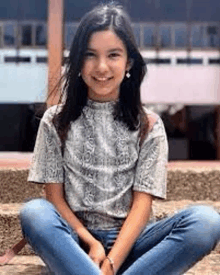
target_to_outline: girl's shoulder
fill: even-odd
[[[147,116],[148,122],[148,128],[146,140],[149,140],[154,138],[161,137],[164,139],[167,139],[166,131],[164,125],[164,124],[160,116],[154,112],[145,107],[144,106],[144,110]]]
[[[58,105],[54,105],[48,108],[45,112],[42,118],[42,122],[43,121],[48,124],[51,124],[52,122],[52,120],[54,117],[56,115],[61,111],[62,107],[62,105],[60,104]]]
[[[148,126],[149,124],[148,132],[150,132],[153,128],[156,123],[161,123],[161,119],[159,115],[154,112],[150,110],[146,107],[143,107],[144,110],[146,115],[147,115],[148,123],[149,123]]]

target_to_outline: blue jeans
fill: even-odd
[[[136,241],[131,251],[119,270],[116,274],[130,275],[139,274],[137,275],[182,274],[185,272],[206,255],[215,247],[220,238],[220,216],[213,208],[206,206],[193,206],[181,211],[173,216],[147,225]],[[101,274],[100,270],[83,249],[80,241],[77,235],[60,215],[51,203],[43,199],[35,199],[26,203],[20,213],[21,223],[22,228],[25,238],[54,274],[65,275],[96,275]],[[101,241],[107,253],[113,245],[119,231],[119,228],[108,230],[89,230],[95,238]]]

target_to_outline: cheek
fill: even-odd
[[[86,61],[86,63],[85,61],[82,67],[81,72],[81,73],[85,75],[88,75],[92,70],[92,66],[91,62]]]
[[[89,74],[90,70],[89,70],[88,66],[84,66],[81,71],[81,76],[85,83],[86,82],[87,83],[89,79]]]
[[[118,78],[119,77],[123,79],[125,75],[126,71],[125,65],[124,67],[123,65],[125,64],[122,64],[122,65],[117,71]]]
[[[81,68],[81,73],[82,75],[86,75],[88,70],[86,66],[83,66],[82,70]]]

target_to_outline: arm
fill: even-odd
[[[118,270],[128,255],[130,251],[136,240],[146,225],[149,219],[151,211],[152,203],[152,196],[146,193],[134,191],[133,201],[131,209],[122,227],[114,245],[108,255],[114,262],[115,272]],[[106,259],[102,266],[102,271],[104,271],[104,274],[113,274],[109,271],[111,270],[109,261]]]
[[[96,240],[94,238],[87,230],[75,215],[66,202],[64,196],[63,184],[57,183],[53,183],[51,184],[46,184],[45,189],[46,195],[46,199],[52,203],[56,208],[61,215],[69,224],[76,232],[82,241],[86,244],[90,244]]]
[[[46,187],[45,189],[46,195],[46,199],[53,204],[61,215],[76,232],[83,243],[89,256],[96,264],[100,265],[105,258],[105,251],[101,243],[93,237],[87,229],[83,225],[70,208],[65,199],[63,186],[64,178],[63,159],[60,138],[52,121],[55,114],[61,110],[57,106],[53,106],[46,111],[40,123],[34,150],[34,156],[29,174],[28,181],[40,183],[45,183]]]
[[[88,248],[89,252],[88,254],[93,261],[98,265],[102,263],[106,256],[105,251],[101,243],[93,237],[76,216],[70,208],[67,203],[64,197],[64,195],[63,184],[57,183],[52,183],[50,184],[46,184],[45,190],[46,194],[46,199],[52,203],[56,208],[61,215],[76,232],[79,237],[83,242],[86,246]]]
[[[152,119],[149,116],[150,122],[150,131],[146,139],[142,143],[136,170],[135,178],[133,186],[133,191],[134,193],[132,206],[118,236],[114,245],[108,255],[114,262],[115,273],[119,269],[131,250],[136,240],[149,220],[152,204],[152,198],[155,197],[166,198],[166,168],[168,149],[167,139],[162,121],[157,115],[156,119]],[[103,263],[102,270],[105,275],[111,275],[113,274],[110,263],[108,259]]]

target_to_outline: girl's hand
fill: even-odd
[[[101,271],[102,273],[100,274],[105,275],[114,275],[112,268],[107,258],[103,263],[101,267]]]
[[[104,248],[102,244],[100,243],[102,242],[97,241],[93,243],[91,244],[93,245],[90,245],[88,254],[90,258],[94,261],[94,263],[98,265],[98,266],[100,269],[103,262],[106,258],[106,256]]]

